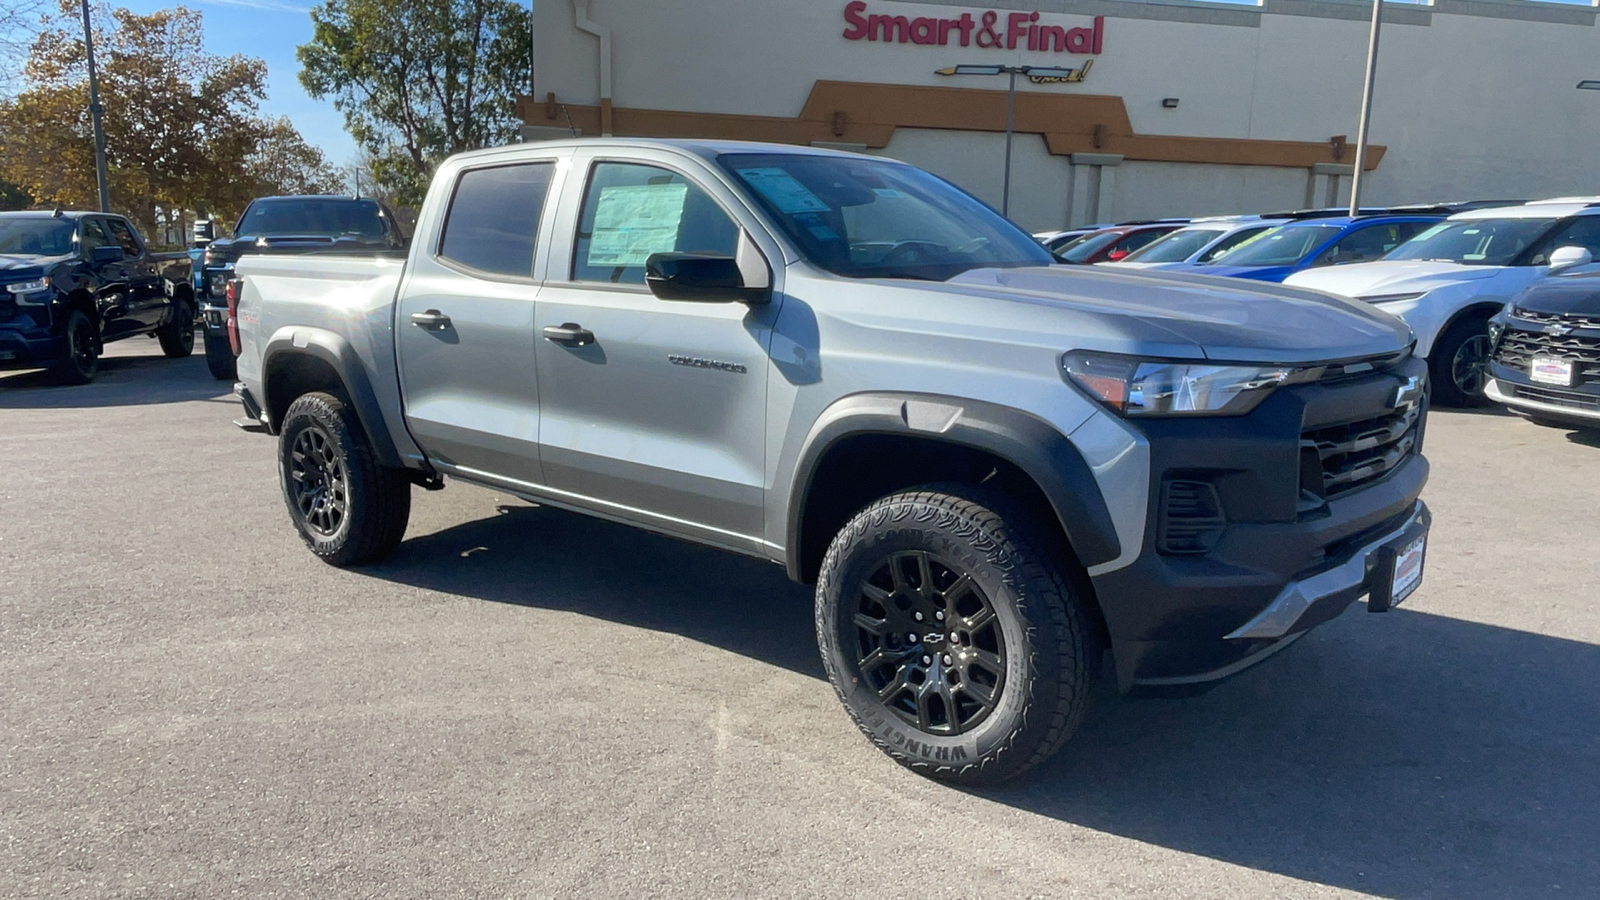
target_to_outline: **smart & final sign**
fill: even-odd
[[[843,16],[847,26],[843,33],[845,40],[947,46],[953,44],[991,49],[1024,50],[1077,54],[1101,54],[1103,44],[1104,16],[1094,16],[1090,27],[1067,28],[1057,25],[1041,25],[1039,12],[1008,12],[1002,26],[999,11],[963,12],[955,18],[923,17],[869,13],[866,0],[854,0],[844,7]]]

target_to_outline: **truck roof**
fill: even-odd
[[[474,159],[512,153],[526,147],[555,148],[605,147],[658,148],[673,149],[710,159],[730,153],[766,153],[792,155],[836,156],[850,158],[861,158],[864,154],[827,148],[777,143],[727,140],[679,139],[616,137],[577,137],[504,146],[464,152],[452,158]],[[869,157],[890,162],[898,161],[882,157]]]
[[[92,210],[71,210],[35,209],[33,210],[6,211],[0,212],[0,217],[15,218],[58,218],[74,220],[88,216],[109,215],[126,218],[119,213],[104,213]]]

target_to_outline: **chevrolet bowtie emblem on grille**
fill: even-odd
[[[1424,396],[1423,381],[1419,376],[1409,376],[1406,381],[1397,388],[1396,393],[1391,404],[1392,408],[1398,411],[1410,409],[1419,403]]]
[[[1564,336],[1571,334],[1574,330],[1571,326],[1559,323],[1553,323],[1548,325],[1543,329],[1544,333],[1557,337]]]

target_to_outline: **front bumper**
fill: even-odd
[[[1199,684],[1219,680],[1266,658],[1309,629],[1338,615],[1372,588],[1381,550],[1429,515],[1419,498],[1429,476],[1429,463],[1420,453],[1425,425],[1425,400],[1415,414],[1411,441],[1388,469],[1352,487],[1330,477],[1331,490],[1316,503],[1307,494],[1318,484],[1316,441],[1346,422],[1365,434],[1365,419],[1393,402],[1397,389],[1424,376],[1426,363],[1414,358],[1387,373],[1332,384],[1282,390],[1247,417],[1141,423],[1152,451],[1152,490],[1142,553],[1128,566],[1091,577],[1110,638],[1120,686]],[[1171,486],[1180,483],[1210,484],[1220,515],[1199,539],[1174,527]]]
[[[33,368],[47,366],[66,357],[66,342],[59,336],[53,335],[44,329],[33,329],[19,330],[0,326],[0,369]]]
[[[1600,392],[1579,391],[1534,384],[1526,376],[1496,364],[1491,368],[1495,375],[1488,382],[1485,393],[1489,399],[1521,412],[1592,427],[1600,424]]]

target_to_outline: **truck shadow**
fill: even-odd
[[[1403,609],[1377,617],[1355,608],[1288,652],[1202,696],[1180,700],[1119,701],[1103,689],[1081,733],[1060,755],[1027,777],[976,796],[1060,821],[1294,878],[1385,897],[1477,900],[1588,895],[1600,881],[1600,701],[1600,647]],[[564,610],[688,637],[819,679],[808,593],[771,566],[552,509],[501,506],[499,515],[405,542],[393,562],[366,570],[376,577],[490,601]]]
[[[138,356],[124,355],[103,357],[97,380],[87,385],[57,385],[43,369],[0,373],[0,409],[79,409],[175,403],[229,396],[233,384],[211,378],[202,357],[194,356],[183,359],[168,359],[158,352],[153,355]]]

